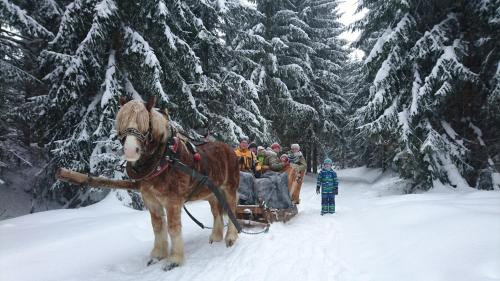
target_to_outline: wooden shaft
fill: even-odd
[[[118,180],[110,179],[102,177],[95,177],[73,171],[63,168],[59,168],[56,173],[56,178],[64,182],[77,185],[82,185],[94,187],[107,188],[125,189],[130,190],[138,190],[140,185],[136,182],[128,180]]]

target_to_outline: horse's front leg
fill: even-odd
[[[167,259],[167,263],[163,269],[167,271],[179,266],[184,262],[184,246],[182,238],[181,219],[181,214],[182,202],[173,202],[169,201],[167,205],[167,218],[168,232],[170,236],[172,244],[170,256]]]
[[[150,213],[152,226],[154,233],[154,246],[150,254],[150,259],[147,264],[148,266],[157,262],[162,259],[167,258],[168,254],[167,222],[166,221],[164,208],[156,198],[152,195],[146,192],[142,193],[143,200]]]
[[[224,188],[224,190],[228,206],[230,208],[234,215],[236,215],[237,200],[237,185],[236,187],[230,188]],[[228,223],[228,227],[225,238],[226,246],[229,247],[233,246],[236,241],[238,237],[238,231],[236,227],[230,219],[229,219]]]

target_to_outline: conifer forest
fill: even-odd
[[[286,147],[298,142],[307,162],[307,174],[315,175],[324,159],[331,158],[338,169],[366,166],[396,173],[405,182],[404,193],[426,192],[438,186],[465,186],[480,190],[500,190],[500,1],[494,0],[353,0],[358,18],[347,25],[339,20],[345,14],[339,7],[343,1],[332,0],[0,0],[0,191],[0,220],[9,207],[9,202],[19,200],[28,202],[17,215],[53,209],[82,207],[102,200],[110,191],[97,188],[68,188],[68,184],[55,180],[56,169],[60,167],[115,179],[127,178],[122,166],[121,144],[115,126],[120,96],[147,101],[151,96],[156,98],[156,109],[168,111],[174,127],[195,140],[207,135],[236,147],[242,137],[265,147],[277,142]],[[124,200],[137,209],[144,208],[138,192],[122,193]],[[356,34],[351,40],[341,36],[346,32]]]

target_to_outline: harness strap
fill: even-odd
[[[148,175],[145,177],[140,180],[148,180],[156,177],[165,171],[169,166],[169,162],[165,161],[162,159],[157,167],[152,174]]]
[[[171,159],[172,167],[173,167],[189,175],[196,180],[201,183],[207,186],[214,195],[215,195],[222,207],[227,213],[229,218],[237,229],[238,233],[241,233],[242,229],[241,225],[240,225],[231,209],[229,207],[225,198],[224,194],[220,191],[218,187],[213,184],[213,183],[208,177],[189,167],[175,159]]]
[[[211,227],[207,227],[193,216],[188,210],[184,204],[183,207],[184,210],[187,214],[193,221],[194,222],[200,227],[203,229],[208,228],[206,229],[211,229]]]

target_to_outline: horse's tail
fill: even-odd
[[[64,182],[81,186],[87,186],[105,188],[123,189],[132,190],[139,190],[139,185],[137,182],[128,180],[118,180],[110,179],[102,177],[96,177],[69,170],[64,168],[59,168],[56,172],[56,178]]]

